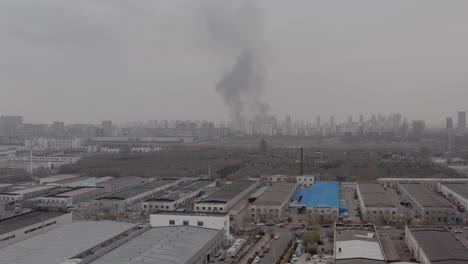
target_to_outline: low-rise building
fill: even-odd
[[[262,181],[271,184],[277,182],[298,182],[298,183],[300,187],[309,187],[314,185],[316,179],[316,175],[262,175],[261,178]]]
[[[104,188],[94,187],[79,187],[71,190],[66,191],[45,196],[41,200],[41,205],[49,207],[67,207],[80,202],[94,199],[95,198],[104,193]]]
[[[250,206],[251,213],[254,220],[263,222],[266,221],[281,221],[285,219],[286,215],[286,209],[290,201],[291,197],[295,191],[298,185],[298,182],[278,182],[269,187],[260,197],[253,202]]]
[[[230,208],[241,200],[245,196],[252,191],[258,185],[258,181],[238,181],[230,184],[227,184],[217,191],[206,198],[200,202],[194,205],[195,211],[200,212],[228,212]]]
[[[189,182],[175,189],[168,191],[153,198],[147,200],[142,203],[143,209],[151,212],[153,210],[161,210],[172,211],[176,209],[180,206],[186,206],[188,202],[195,198],[200,196],[206,188],[215,186],[215,182],[210,180],[201,180],[193,182]]]
[[[39,179],[41,185],[43,185],[49,183],[65,180],[67,180],[80,177],[76,174],[61,174],[59,175],[54,175],[42,178]]]
[[[427,188],[437,188],[440,183],[468,183],[468,178],[464,177],[466,178],[381,178],[377,179],[377,183],[378,182],[386,187],[397,187],[399,183],[403,184],[408,183],[418,183],[426,187]]]
[[[468,207],[468,185],[459,183],[443,183],[445,184],[440,184],[439,188],[443,195],[454,204],[463,206],[463,211],[466,211]],[[460,211],[462,210],[460,206]]]
[[[293,199],[297,200],[296,206],[299,207],[299,210],[305,210],[309,217],[315,220],[315,219],[323,221],[333,221],[337,219],[339,214],[340,205],[339,198],[339,183],[331,181],[330,182],[324,181],[317,181],[313,187],[300,189],[295,192],[293,196]]]
[[[105,192],[115,192],[123,190],[129,188],[134,187],[142,183],[142,179],[140,177],[132,176],[129,176],[125,177],[110,179],[104,182],[98,183],[97,183],[95,187],[101,187],[105,189]]]
[[[72,213],[42,211],[32,211],[30,212],[14,216],[0,220],[0,248],[25,240],[32,237],[66,225],[72,223]]]
[[[379,183],[375,182],[361,182],[356,185],[356,189],[358,196],[359,201],[363,220],[375,222],[383,221],[388,222],[396,222],[398,219],[398,211],[395,205],[394,205],[384,189]]]
[[[230,221],[228,213],[218,213],[210,212],[212,213],[198,212],[183,212],[171,211],[173,212],[165,211],[155,211],[150,216],[150,223],[151,227],[178,226],[185,226],[206,227],[225,231],[226,236],[228,236],[230,232]]]
[[[456,210],[451,206],[449,202],[433,193],[423,186],[423,185],[415,183],[410,183],[406,184],[399,184],[398,189],[400,193],[402,201],[406,203],[409,203],[412,209],[415,213],[417,217],[423,221],[430,222],[454,223],[458,220],[456,216]]]
[[[0,200],[11,201],[18,201],[30,199],[39,196],[46,194],[50,191],[58,187],[53,186],[37,186],[31,187],[19,186],[15,186],[15,187],[8,189],[4,192],[0,194]]]
[[[335,235],[334,255],[336,264],[352,264],[354,263],[371,264],[387,263],[384,252],[374,227],[370,225],[366,226],[336,226]]]
[[[406,225],[405,234],[406,244],[418,262],[424,264],[455,264],[468,263],[468,249],[450,232],[443,228],[411,228]]]
[[[138,202],[142,202],[155,196],[162,193],[168,189],[173,187],[179,183],[179,181],[170,179],[164,180],[157,180],[128,189],[110,194],[100,198],[94,200],[94,205],[95,209],[99,210],[103,210],[113,214],[123,212],[131,208],[134,204]],[[139,207],[135,209],[141,209],[141,205]]]
[[[114,249],[105,253],[89,264],[111,264],[122,263],[135,264],[139,263],[156,264],[203,264],[210,263],[214,260],[217,253],[224,248],[224,232],[220,230],[203,227],[182,226],[154,227],[131,239]]]

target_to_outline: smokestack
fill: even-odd
[[[301,147],[300,150],[300,174],[302,177],[303,173],[303,147]]]

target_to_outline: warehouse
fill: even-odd
[[[92,257],[95,252],[112,246],[116,242],[129,236],[138,230],[138,226],[134,224],[105,221],[79,221],[61,227],[0,249],[0,264],[60,264],[71,259],[85,259],[88,257]]]
[[[437,188],[440,183],[468,183],[468,178],[380,178],[376,180],[378,181],[378,182],[386,187],[397,187],[400,182],[400,184],[409,183],[417,183],[421,184],[427,188]]]
[[[72,213],[42,211],[32,211],[27,213],[22,214],[0,220],[0,248],[19,242],[43,233],[63,226],[72,223]]]
[[[135,203],[140,202],[153,197],[157,195],[178,184],[181,181],[175,180],[158,180],[140,185],[136,187],[128,189],[118,192],[112,193],[106,196],[94,200],[94,205],[97,210],[102,210],[107,211],[111,213],[118,213],[126,211],[129,207],[134,205]],[[137,208],[141,209],[141,205]]]
[[[398,189],[400,193],[402,201],[406,203],[409,203],[412,209],[415,213],[417,217],[424,221],[430,222],[453,223],[457,222],[456,210],[451,206],[449,202],[433,193],[420,184],[412,183],[407,184],[398,184]]]
[[[105,190],[105,192],[115,192],[120,191],[133,186],[137,186],[138,184],[142,183],[142,179],[140,177],[132,176],[128,176],[126,177],[117,178],[113,179],[109,179],[108,181],[100,182],[102,183],[97,183],[95,187],[103,187]]]
[[[58,175],[54,175],[42,178],[40,178],[40,183],[41,185],[54,182],[70,179],[77,178],[79,177],[79,175],[69,174],[62,174]]]
[[[144,210],[150,211],[155,210],[163,210],[172,211],[176,209],[180,206],[184,206],[191,200],[194,198],[199,197],[206,188],[215,186],[215,182],[210,180],[199,180],[201,181],[190,182],[175,189],[166,192],[153,198],[146,200],[142,205]]]
[[[218,213],[210,212],[212,213],[199,212],[201,213],[194,212],[162,211],[153,212],[150,216],[150,221],[151,227],[176,226],[180,226],[184,225],[187,226],[206,227],[220,230],[224,230],[226,235],[230,235],[230,221],[228,213]]]
[[[359,201],[363,220],[370,221],[374,221],[396,222],[398,219],[398,214],[396,206],[394,205],[384,189],[380,184],[375,182],[372,183],[364,182],[356,184],[356,189],[358,196]]]
[[[443,228],[410,228],[406,225],[405,232],[406,244],[418,262],[426,264],[434,263],[447,264],[468,263],[468,249],[450,232]]]
[[[39,196],[46,194],[50,191],[58,187],[53,186],[37,186],[31,187],[15,186],[15,187],[7,189],[4,193],[0,193],[0,200],[13,201],[17,201],[30,199]]]
[[[339,198],[339,183],[337,182],[317,181],[313,187],[309,188],[304,188],[297,191],[293,194],[293,199],[298,200],[295,206],[299,207],[299,210],[306,210],[308,215],[313,218],[316,218],[321,220],[332,221],[336,220],[338,216],[340,207]]]
[[[86,187],[81,187],[61,192],[45,196],[42,198],[41,203],[42,206],[55,207],[65,207],[73,205],[83,201],[91,200],[95,198],[104,193],[104,188]]]
[[[274,184],[270,187],[257,199],[250,205],[250,208],[253,219],[257,222],[274,221],[280,222],[285,219],[286,215],[286,209],[290,201],[290,199],[293,194],[298,186],[298,182],[279,182]]]
[[[255,189],[258,184],[256,181],[238,181],[230,184],[227,184],[217,191],[209,196],[199,203],[195,205],[195,211],[200,212],[226,212],[234,205],[239,202],[242,198]]]
[[[440,184],[440,188],[439,188],[443,195],[454,204],[459,205],[460,211],[465,211],[468,207],[468,185],[459,183],[443,183],[445,184]],[[461,209],[462,207],[463,205],[463,209]]]
[[[141,263],[156,264],[200,264],[211,263],[215,258],[216,253],[224,248],[224,231],[207,228],[188,226],[174,226],[170,227],[163,227],[151,228],[140,235],[128,241],[116,248],[104,254],[89,264],[114,264],[118,263],[135,264]]]

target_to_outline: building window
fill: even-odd
[[[175,220],[169,220],[169,225],[175,225]]]
[[[197,221],[197,226],[204,226],[204,225],[203,221]]]
[[[184,220],[183,223],[184,226],[188,226],[189,225],[189,221],[188,220]]]

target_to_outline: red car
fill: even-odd
[[[263,251],[264,253],[268,253],[269,252],[269,248],[264,248]]]
[[[290,230],[296,230],[305,229],[305,227],[303,226],[297,226],[295,227],[294,227]]]
[[[279,227],[283,228],[286,227],[286,224],[281,224]]]

